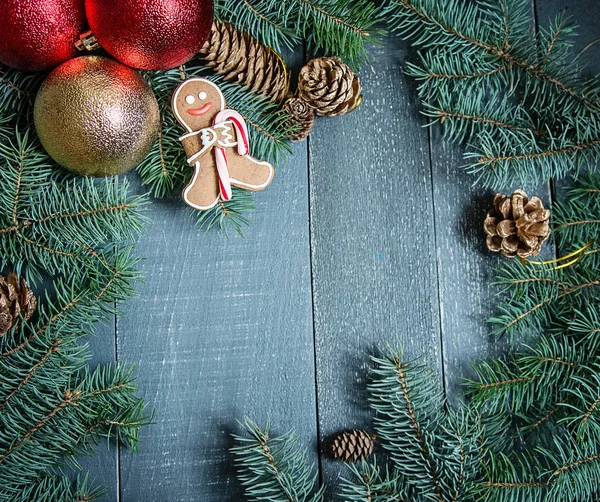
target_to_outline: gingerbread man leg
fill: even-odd
[[[235,148],[228,148],[226,150],[230,179],[231,184],[247,190],[256,191],[262,190],[268,186],[272,180],[274,175],[274,171],[273,166],[269,163],[264,161],[260,161],[248,155],[239,155]]]
[[[200,160],[195,162],[194,169],[194,174],[190,182],[183,191],[183,198],[186,203],[192,207],[199,210],[207,210],[215,206],[219,199],[219,182],[214,155],[207,155]]]

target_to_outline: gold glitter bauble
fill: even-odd
[[[67,61],[52,72],[43,83],[36,99],[34,110],[35,126],[43,147],[56,162],[68,169],[82,175],[95,176],[108,176],[123,173],[137,166],[148,153],[157,137],[160,125],[160,114],[157,100],[149,86],[135,70],[107,58],[95,56],[84,56]]]

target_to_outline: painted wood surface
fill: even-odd
[[[310,165],[311,223],[316,366],[320,440],[326,449],[329,436],[343,428],[366,427],[369,423],[365,386],[368,357],[378,345],[387,341],[403,346],[407,357],[417,357],[425,352],[434,365],[441,362],[433,199],[427,130],[423,128],[423,118],[419,115],[414,90],[400,71],[406,56],[406,45],[390,37],[385,44],[371,51],[371,63],[360,72],[366,98],[354,113],[338,118],[318,121],[310,138]],[[333,479],[342,466],[322,456],[326,481]]]
[[[472,186],[473,179],[461,170],[461,151],[442,140],[439,129],[424,129],[414,83],[402,76],[403,61],[417,57],[406,43],[391,38],[371,50],[371,61],[361,72],[365,98],[358,111],[340,118],[318,120],[309,141],[295,145],[292,159],[278,168],[273,186],[256,197],[258,205],[244,239],[200,233],[179,200],[153,202],[150,208],[151,226],[137,247],[147,279],[138,288],[140,297],[124,307],[128,314],[115,320],[115,329],[104,328],[92,342],[97,362],[126,360],[136,364],[141,393],[155,412],[155,424],[143,430],[140,453],[110,450],[84,463],[108,487],[103,501],[239,501],[241,492],[233,474],[230,433],[237,430],[236,419],[248,413],[263,422],[269,412],[274,434],[294,427],[321,470],[321,479],[331,482],[344,468],[327,460],[324,449],[331,434],[342,428],[369,425],[364,386],[369,356],[383,340],[403,345],[408,358],[424,353],[440,370],[440,381],[453,399],[460,397],[460,377],[469,376],[471,362],[502,352],[503,344],[490,335],[486,320],[495,304],[490,279],[498,257],[486,253],[481,225],[494,193]],[[580,49],[599,37],[600,1],[589,0],[531,0],[540,24],[565,7],[581,25]],[[585,52],[595,71],[600,71],[600,42]],[[525,188],[550,200],[548,187]]]

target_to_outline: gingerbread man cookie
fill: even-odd
[[[205,78],[192,78],[183,82],[174,93],[172,105],[177,121],[188,131],[181,138],[187,157],[187,161],[194,169],[194,175],[191,181],[185,188],[182,195],[185,202],[192,207],[199,210],[207,210],[215,206],[220,199],[224,201],[230,200],[232,195],[231,185],[254,191],[263,190],[271,183],[274,173],[273,166],[267,162],[257,160],[249,155],[249,137],[246,124],[242,116],[234,110],[226,109],[224,96],[218,86]]]

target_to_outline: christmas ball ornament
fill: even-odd
[[[160,115],[157,101],[151,89],[136,71],[110,59],[96,56],[84,56],[68,61],[53,71],[42,84],[34,105],[34,123],[42,145],[55,161],[70,170],[83,175],[98,176],[116,175],[131,169],[141,162],[148,153],[157,137],[160,125]]]
[[[0,62],[10,67],[25,71],[39,71],[52,68],[75,56],[77,51],[74,44],[86,26],[84,0],[3,0],[2,5],[2,25],[0,31]]]
[[[190,60],[201,48],[209,36],[213,20],[213,0],[86,0],[85,5],[90,28],[100,45],[116,59],[132,67],[147,70],[162,70],[176,67]]]

